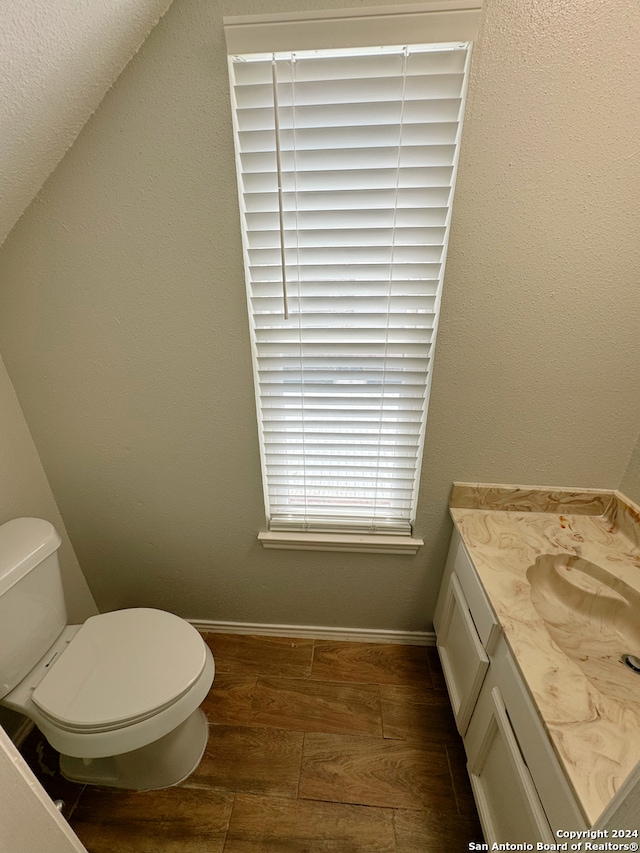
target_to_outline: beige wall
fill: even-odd
[[[96,607],[81,571],[54,498],[4,364],[0,358],[0,524],[14,518],[26,516],[45,518],[55,526],[63,540],[59,555],[70,621],[79,622],[96,612]]]
[[[176,0],[0,250],[0,346],[91,589],[101,609],[140,604],[164,607],[191,618],[416,630],[429,628],[450,528],[445,505],[453,479],[616,488],[621,482],[638,433],[640,364],[637,357],[638,168],[639,13],[635,3],[487,0],[483,32],[475,56],[437,354],[417,528],[426,546],[414,557],[262,551],[254,536],[264,527],[221,15],[359,4],[353,2]]]
[[[636,503],[640,505],[640,436],[639,436],[620,486],[620,491]]]

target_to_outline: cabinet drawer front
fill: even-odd
[[[491,655],[496,646],[499,637],[501,633],[501,628],[474,569],[472,562],[458,533],[452,542],[457,541],[453,570],[457,575],[466,599],[480,639],[487,653]]]
[[[454,572],[450,576],[445,596],[437,645],[450,698],[458,730],[461,734],[465,732],[489,664],[489,660],[480,641],[458,578]]]

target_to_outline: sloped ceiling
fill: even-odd
[[[7,235],[77,136],[108,90],[170,5],[172,0],[57,0],[53,3],[48,0],[0,0],[0,209],[0,244]]]

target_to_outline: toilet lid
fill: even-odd
[[[44,714],[61,727],[77,730],[105,731],[145,719],[171,705],[187,692],[202,673],[206,659],[206,645],[194,627],[175,615],[155,609],[137,608],[111,612],[88,618],[61,655],[52,662],[50,670],[32,694],[33,701]]]

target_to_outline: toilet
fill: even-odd
[[[213,656],[197,630],[186,621],[170,613],[152,608],[131,608],[93,616],[81,625],[68,625],[57,552],[62,541],[52,524],[37,518],[17,518],[0,526],[0,704],[29,717],[60,755],[60,771],[70,781],[137,790],[164,788],[180,783],[196,769],[204,753],[208,732],[207,720],[200,706],[212,685],[215,669]]]

